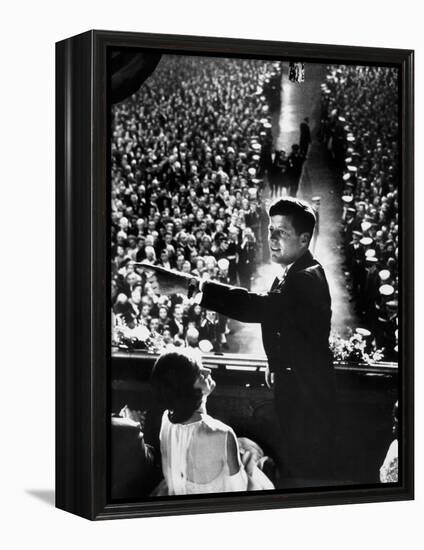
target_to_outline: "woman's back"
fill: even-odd
[[[230,427],[206,414],[199,414],[198,420],[187,423],[171,423],[168,417],[168,411],[165,411],[162,418],[160,437],[163,471],[167,485],[169,495],[247,491],[248,481],[247,475],[240,461],[237,439],[233,431]]]

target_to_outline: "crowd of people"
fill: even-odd
[[[112,341],[158,350],[176,346],[200,347],[203,351],[227,349],[228,320],[213,312],[204,310],[184,296],[156,296],[144,270],[138,266],[139,262],[161,265],[208,279],[250,287],[257,265],[269,260],[267,237],[268,218],[263,198],[264,177],[269,167],[273,147],[271,115],[280,103],[281,62],[177,56],[163,56],[155,72],[131,98],[114,106],[112,113],[112,251]]]
[[[329,67],[326,82],[322,84],[322,115],[321,136],[340,171],[341,191],[343,205],[342,226],[346,263],[346,274],[354,303],[363,325],[379,349],[384,347],[384,357],[388,360],[395,360],[397,355],[398,283],[398,198],[399,170],[398,74],[395,68],[335,65]]]
[[[253,60],[174,56],[164,56],[153,74],[131,98],[114,106],[112,114],[112,303],[115,341],[136,341],[156,349],[176,345],[203,346],[216,352],[227,348],[228,320],[214,313],[203,310],[181,295],[170,298],[154,295],[145,273],[136,262],[154,263],[210,279],[250,288],[258,265],[268,262],[267,231],[268,219],[264,202],[264,186],[268,184],[271,196],[278,196],[284,186],[289,195],[296,196],[303,163],[311,140],[307,118],[302,122],[303,136],[288,155],[273,149],[272,114],[280,109],[282,63]],[[395,359],[397,352],[398,273],[398,147],[399,143],[397,70],[389,67],[329,66],[326,80],[322,85],[321,137],[328,149],[340,174],[343,207],[342,224],[348,286],[363,327],[369,330],[376,346],[384,349],[385,359]]]
[[[301,218],[302,235],[314,233],[315,217],[307,204],[283,199],[272,205],[269,216],[277,226],[268,231],[268,216],[264,198],[266,185],[274,196],[282,192],[295,196],[311,140],[308,118],[301,123],[299,144],[294,145],[289,156],[273,149],[272,114],[280,109],[281,64],[254,60],[164,56],[155,72],[131,98],[112,107],[111,176],[112,344],[163,352],[155,363],[152,378],[156,404],[164,405],[156,457],[160,457],[164,479],[156,488],[153,496],[211,492],[282,489],[300,481],[335,480],[338,474],[335,430],[336,398],[331,355],[327,347],[331,323],[331,299],[323,268],[308,252],[309,239],[300,239],[295,228],[296,215]],[[396,69],[331,65],[322,88],[321,136],[340,174],[340,197],[344,204],[341,222],[345,250],[347,282],[363,328],[359,334],[383,350],[385,360],[397,359],[399,142],[397,79]],[[232,351],[227,342],[229,320],[216,310],[241,321],[261,322],[268,364],[264,383],[273,390],[280,429],[274,457],[268,458],[257,444],[247,439],[243,448],[232,427],[208,415],[206,403],[215,386],[209,370],[201,366],[199,351]],[[159,266],[207,280],[250,288],[258,266],[270,260],[268,244],[286,242],[286,232],[293,229],[291,246],[273,247],[273,261],[286,269],[270,294],[253,296],[221,285],[208,284],[203,287],[205,310],[185,292],[161,294],[146,265]],[[393,437],[380,472],[380,482],[397,482],[397,417]],[[116,434],[122,426],[143,427],[132,420],[127,406],[112,420]],[[143,443],[145,465],[153,462],[153,452]],[[125,470],[117,456],[113,482]],[[313,209],[318,215],[320,198],[315,196]],[[186,354],[176,348],[193,348]],[[284,277],[295,262],[298,267]],[[121,448],[115,435],[115,450]]]

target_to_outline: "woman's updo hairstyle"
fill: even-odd
[[[158,358],[152,370],[151,381],[154,390],[158,400],[163,407],[169,410],[169,418],[172,423],[181,423],[187,421],[201,404],[202,397],[202,393],[200,389],[195,389],[193,386],[199,375],[200,370],[198,362],[187,354],[179,351],[175,351],[165,353]]]

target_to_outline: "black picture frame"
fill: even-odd
[[[56,373],[56,507],[92,520],[197,513],[202,513],[386,501],[406,500],[414,498],[414,383],[413,370],[414,298],[413,261],[414,239],[413,191],[414,141],[414,118],[413,51],[407,50],[309,44],[203,37],[98,31],[90,31],[56,43]],[[401,441],[400,483],[375,487],[346,487],[323,490],[296,490],[286,494],[274,493],[217,496],[183,497],[137,502],[112,503],[108,499],[108,366],[109,342],[108,265],[108,96],[107,51],[113,47],[138,47],[169,52],[248,56],[303,61],[391,65],[399,68],[401,121],[401,248],[400,265],[401,335],[399,361],[403,367],[399,375],[401,382],[400,417]]]

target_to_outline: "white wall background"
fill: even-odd
[[[411,0],[376,2],[365,0],[346,2],[331,0],[292,2],[214,0],[208,3],[185,0],[139,1],[81,0],[29,2],[16,0],[3,3],[1,10],[0,134],[2,158],[0,166],[1,303],[0,316],[2,338],[0,400],[2,418],[0,462],[1,544],[2,548],[98,548],[102,549],[161,548],[282,548],[369,549],[423,548],[423,492],[423,355],[418,342],[416,360],[417,497],[415,502],[390,503],[102,522],[94,524],[55,509],[44,500],[31,495],[31,491],[52,490],[54,486],[54,47],[54,42],[92,28],[102,29],[184,34],[416,49],[416,205],[423,203],[423,174],[421,163],[424,91],[422,65],[424,32],[417,2]],[[417,311],[423,303],[422,278],[422,256],[416,259],[417,293]],[[420,338],[423,328],[421,317],[417,315],[416,339]],[[423,226],[417,229],[418,254],[423,237]]]

